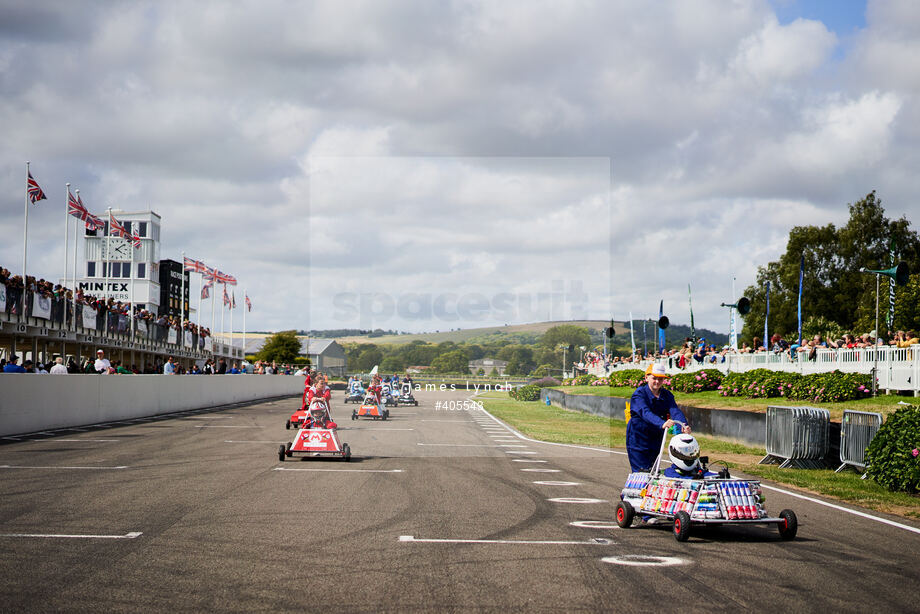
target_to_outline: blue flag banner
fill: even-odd
[[[770,347],[769,343],[768,328],[769,315],[770,305],[770,283],[771,282],[767,281],[766,288],[766,312],[764,324],[763,342],[765,349],[769,351]],[[754,348],[755,351],[758,348]]]
[[[659,352],[663,353],[665,349],[666,341],[666,336],[665,329],[658,327]],[[659,312],[659,321],[663,316],[663,298],[660,303]]]
[[[798,343],[801,348],[802,341],[802,303],[804,267],[804,254],[800,261],[799,289],[798,296]]]

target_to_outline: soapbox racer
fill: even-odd
[[[387,382],[383,382],[382,387],[382,399],[385,406],[398,406],[398,401],[393,388],[391,384]]]
[[[359,382],[352,382],[345,395],[344,403],[360,403],[364,400],[365,390],[361,386]]]
[[[797,518],[793,510],[783,509],[777,517],[770,517],[763,508],[764,498],[759,480],[732,479],[726,468],[717,474],[707,472],[708,457],[697,457],[698,462],[695,472],[691,478],[673,477],[660,469],[669,434],[666,428],[659,456],[649,472],[638,472],[629,474],[616,508],[616,521],[619,527],[625,529],[632,526],[635,515],[658,521],[671,521],[675,540],[682,542],[689,538],[691,527],[697,525],[717,525],[776,524],[782,540],[793,540],[797,532]],[[678,434],[682,425],[674,425]]]
[[[351,417],[353,421],[361,417],[371,417],[375,420],[379,419],[386,420],[389,416],[389,410],[382,406],[377,400],[373,392],[368,392],[365,396],[360,406],[352,412]]]
[[[337,434],[337,425],[331,421],[327,404],[323,399],[314,399],[311,403],[306,417],[293,442],[280,445],[278,452],[279,461],[284,461],[286,457],[291,457],[295,454],[302,454],[306,456],[333,456],[341,458],[346,461],[350,460],[351,452],[349,445],[340,441]]]
[[[301,428],[304,422],[307,418],[308,410],[306,407],[302,407],[302,408],[294,412],[286,422],[286,429],[296,428],[297,429]]]
[[[411,405],[418,406],[418,402],[412,393],[412,384],[408,382],[404,382],[401,386],[400,392],[397,398],[397,405]]]

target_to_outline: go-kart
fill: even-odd
[[[382,393],[382,398],[384,402],[385,406],[398,406],[398,401],[393,388],[390,383],[384,382],[381,387]]]
[[[309,456],[336,456],[348,461],[352,455],[349,445],[340,441],[337,435],[337,425],[331,421],[327,403],[322,399],[314,399],[310,404],[305,422],[298,432],[294,441],[280,446],[278,452],[279,461],[284,461],[286,457],[291,457],[295,454],[301,454]]]
[[[707,471],[708,457],[700,457],[701,479],[685,479],[666,476],[660,469],[670,428],[665,430],[660,453],[650,472],[630,473],[620,495],[621,500],[616,507],[616,521],[619,527],[625,529],[631,527],[636,514],[646,517],[671,521],[675,540],[682,542],[689,538],[691,527],[695,525],[713,525],[776,524],[782,540],[793,540],[797,532],[797,518],[793,510],[783,509],[777,517],[770,517],[763,508],[764,498],[759,480],[732,479],[726,467],[715,477]],[[681,427],[675,426],[678,434]]]
[[[286,422],[286,429],[291,429],[292,427],[296,429],[301,428],[303,424],[307,417],[308,411],[306,407],[302,407],[302,408],[294,412]]]
[[[356,420],[360,417],[371,417],[375,420],[379,419],[386,420],[389,416],[389,409],[382,407],[372,392],[368,392],[365,396],[361,405],[351,413],[352,420]]]
[[[418,402],[412,394],[412,383],[404,382],[401,387],[400,392],[397,398],[397,405],[411,405],[418,406]]]
[[[355,382],[349,388],[345,396],[344,403],[360,403],[364,400],[365,390],[360,385],[359,383]]]

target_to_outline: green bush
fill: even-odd
[[[868,446],[866,457],[868,475],[878,483],[892,491],[902,491],[915,494],[920,488],[920,406],[907,406],[899,409],[888,417]]]
[[[527,385],[516,388],[512,388],[509,392],[509,395],[514,399],[520,401],[536,401],[540,399],[540,387],[533,385]]]
[[[592,374],[584,374],[574,378],[574,385],[589,385],[598,378]]]
[[[669,388],[673,391],[687,393],[691,393],[704,391],[717,390],[722,382],[723,376],[720,371],[713,369],[706,369],[695,372],[682,373],[671,376]]]
[[[636,388],[645,381],[644,371],[639,369],[626,369],[615,371],[608,377],[610,387],[629,387]]]

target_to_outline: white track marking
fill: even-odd
[[[439,443],[422,443],[420,442],[416,444],[419,446],[442,447],[486,447],[493,448],[498,446],[490,444],[461,444]]]
[[[379,469],[335,469],[313,468],[298,468],[276,467],[272,471],[286,471],[309,472],[358,472],[381,473],[400,473],[405,471],[402,469],[391,469],[387,470]]]
[[[191,428],[264,428],[263,426],[257,425],[196,425]]]
[[[46,442],[50,443],[63,442],[116,442],[121,440],[119,439],[85,439],[87,438],[79,439],[76,438],[72,439],[64,439],[50,438],[48,439],[30,439],[29,442]]]
[[[224,443],[252,444],[283,444],[287,442],[281,441],[259,440],[224,440]]]
[[[578,482],[562,481],[534,481],[533,483],[538,485],[557,486],[576,486],[582,484]]]
[[[607,500],[591,498],[565,497],[560,498],[551,498],[546,500],[551,502],[562,503],[581,503],[586,504],[607,503]]]
[[[548,461],[540,459],[512,459],[512,462],[529,463],[547,463]],[[559,470],[554,470],[557,471]]]
[[[676,557],[652,556],[648,555],[622,555],[601,558],[601,561],[607,563],[626,566],[656,566],[663,567],[680,565],[685,564],[685,560]]]
[[[920,534],[920,528],[914,527],[862,512],[854,510],[830,503],[811,497],[782,489],[762,484],[762,488],[767,489],[811,502],[840,511],[892,526],[904,530]]]
[[[596,521],[588,520],[586,521],[578,521],[570,522],[568,525],[582,528],[601,529],[619,529],[619,526],[615,523],[607,521]]]
[[[526,444],[498,444],[498,447],[509,448],[526,448]]]
[[[453,420],[431,419],[422,419],[421,422],[439,422],[454,423],[458,423],[473,424],[473,421],[469,420]]]
[[[0,537],[7,538],[48,538],[71,539],[134,539],[142,535],[142,532],[130,532],[123,535],[87,535],[47,534],[0,534]]]
[[[544,540],[498,540],[476,539],[450,539],[428,538],[417,538],[413,536],[405,535],[398,538],[400,542],[429,543],[483,544],[518,544],[541,545],[611,545],[613,542],[611,540],[600,538],[584,541],[566,541]]]
[[[528,450],[506,450],[504,451],[508,454],[524,454],[528,455],[532,454],[536,454],[536,452]]]
[[[385,428],[387,427],[379,428],[363,428],[365,427],[358,428],[344,427],[340,427],[341,430],[346,431],[361,430],[378,432],[397,431],[414,431],[414,428]]]
[[[31,469],[74,470],[119,470],[128,468],[128,466],[22,466],[0,465],[0,469]]]
[[[520,470],[524,472],[548,473],[557,473],[562,471],[558,469],[531,468],[525,468]]]

